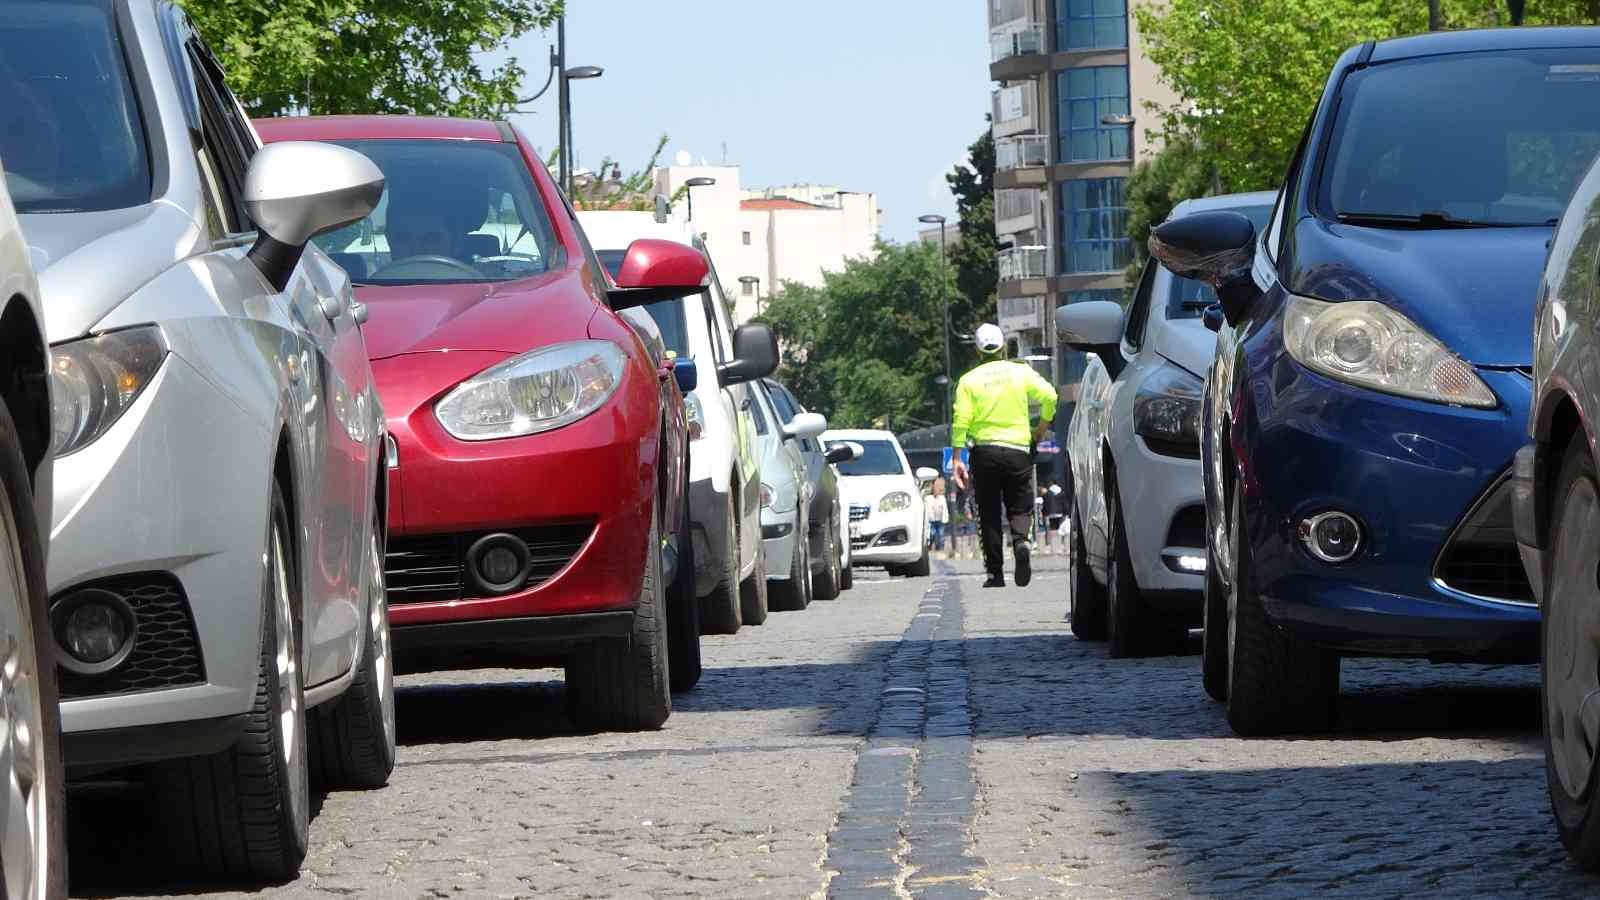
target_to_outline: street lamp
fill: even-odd
[[[565,35],[564,16],[558,20],[558,38],[556,47],[551,49],[549,62],[550,74],[545,85],[535,94],[517,101],[518,106],[535,101],[549,89],[552,81],[558,80],[558,132],[559,184],[570,199],[573,190],[571,157],[572,151],[572,137],[569,81],[602,77],[604,68],[596,66],[579,66],[568,68],[565,61]]]
[[[951,367],[950,334],[951,327],[948,286],[944,283],[947,279],[946,240],[946,217],[939,214],[927,214],[919,217],[918,222],[937,226],[939,230],[941,293],[943,297],[943,318],[944,364],[945,407],[948,414],[951,407],[950,384]]]
[[[739,282],[743,285],[750,287],[754,294],[756,306],[756,317],[759,318],[762,312],[761,307],[761,298],[759,289],[760,277],[745,275],[738,278]]]
[[[690,222],[692,222],[692,189],[696,187],[711,186],[716,184],[716,179],[711,177],[700,176],[690,178],[685,181],[687,208],[687,215]]]

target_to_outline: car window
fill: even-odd
[[[860,458],[839,463],[837,468],[841,474],[848,476],[867,476],[903,474],[906,470],[894,443],[887,440],[859,440],[853,442],[860,444],[864,452]]]
[[[722,361],[727,361],[733,358],[732,336],[733,327],[725,294],[714,266],[707,253],[707,262],[709,270],[708,314],[714,327],[713,331]],[[696,246],[704,252],[704,248]]]
[[[766,435],[769,431],[769,427],[765,405],[760,396],[763,392],[753,384],[747,384],[746,389],[750,398],[749,409],[758,435]]]
[[[115,22],[111,0],[43,0],[7,3],[0,21],[0,97],[0,157],[4,162],[6,184],[18,213],[53,213],[107,210],[143,205],[152,199],[153,181],[148,143]]]
[[[1124,343],[1136,352],[1142,345],[1145,326],[1148,316],[1155,277],[1159,265],[1152,257],[1146,264],[1126,317]]]
[[[338,142],[368,156],[385,175],[386,187],[375,210],[363,220],[315,239],[317,244],[350,272],[356,282],[381,285],[504,281],[536,275],[556,264],[557,245],[550,217],[516,143],[430,140],[347,140]]]
[[[1173,275],[1169,272],[1165,301],[1165,315],[1168,320],[1195,318],[1200,317],[1205,307],[1217,301],[1214,290],[1206,283]],[[1233,208],[1229,210],[1247,216],[1259,232],[1266,228],[1269,216],[1273,211],[1273,207],[1263,206]]]
[[[779,388],[771,382],[762,382],[767,388],[769,397],[781,422],[786,425],[791,422],[797,413],[789,397]]]
[[[237,139],[237,132],[229,123],[228,101],[221,85],[214,77],[206,61],[207,53],[197,41],[191,40],[186,47],[185,54],[193,76],[202,119],[202,140],[198,155],[204,173],[208,179],[215,176],[216,198],[226,232],[236,234],[251,231],[253,227],[243,203],[244,184],[248,166],[248,151]]]
[[[1317,193],[1317,208],[1328,216],[1431,218],[1414,224],[1439,228],[1444,217],[1496,225],[1545,225],[1560,217],[1572,192],[1600,148],[1600,78],[1600,48],[1489,51],[1432,56],[1386,63],[1354,71],[1345,79]]]

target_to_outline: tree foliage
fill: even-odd
[[[952,328],[959,333],[971,334],[980,323],[996,319],[996,287],[998,280],[996,257],[998,247],[994,227],[994,200],[995,150],[991,132],[987,129],[970,145],[968,165],[957,167],[945,177],[958,205],[960,240],[950,249],[950,261],[955,271],[959,299],[953,299],[951,309]],[[961,371],[972,355],[969,345],[955,343],[952,347],[952,365],[955,372]]]
[[[1133,256],[1128,272],[1128,283],[1134,284],[1148,256],[1148,240],[1151,230],[1166,219],[1179,202],[1211,193],[1228,192],[1227,183],[1222,180],[1212,158],[1203,152],[1191,136],[1179,135],[1168,141],[1155,156],[1136,165],[1126,185],[1127,224]]]
[[[487,117],[500,115],[514,106],[526,72],[514,57],[489,70],[477,59],[481,54],[501,49],[519,35],[551,25],[562,12],[562,0],[208,0],[180,0],[227,69],[230,85],[254,115],[273,115],[299,111],[321,114],[356,113],[401,113]]]

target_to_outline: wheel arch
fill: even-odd
[[[1572,443],[1581,438],[1592,450],[1593,442],[1581,406],[1566,385],[1559,385],[1550,392],[1534,417],[1534,432],[1537,475],[1534,488],[1534,521],[1541,547],[1548,539],[1555,502],[1556,483],[1562,461]]]
[[[51,408],[47,389],[49,353],[40,336],[42,327],[25,298],[19,294],[7,299],[4,312],[0,314],[0,359],[6,360],[4,370],[0,372],[0,396],[10,411],[18,432],[30,477],[49,452],[51,437]]]

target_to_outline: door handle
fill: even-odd
[[[350,313],[356,325],[364,325],[368,319],[368,308],[365,303],[357,302],[353,302],[350,306]]]
[[[336,295],[319,297],[318,301],[322,312],[329,321],[336,320],[344,310],[344,304],[342,298]]]

